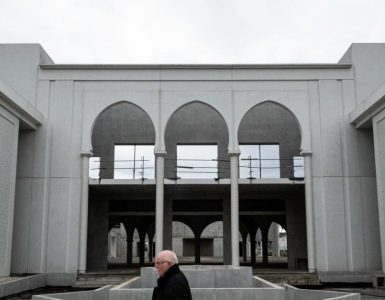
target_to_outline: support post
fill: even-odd
[[[239,194],[238,187],[239,159],[240,151],[233,151],[229,152],[230,160],[231,174],[230,178],[231,184],[231,232],[232,266],[235,267],[239,267]]]
[[[81,170],[81,194],[80,217],[80,224],[79,247],[78,270],[79,273],[86,273],[87,249],[87,242],[88,220],[88,215],[89,193],[88,195],[89,189],[89,159],[92,155],[92,151],[80,152],[82,169]]]
[[[313,197],[312,174],[312,167],[311,163],[312,153],[311,151],[301,151],[301,154],[304,158],[304,164],[305,186],[305,192],[306,214],[307,243],[308,265],[308,272],[316,272],[315,259],[315,251],[314,228],[314,222]]]
[[[167,153],[164,151],[155,151],[156,167],[156,210],[155,231],[156,237],[155,244],[156,250],[155,248],[156,255],[163,250],[163,239],[164,205],[164,159]]]

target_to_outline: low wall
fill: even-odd
[[[224,266],[185,266],[181,268],[189,281],[193,299],[198,300],[231,300],[235,299],[250,300],[260,299],[263,300],[330,300],[334,299],[347,300],[360,300],[360,294],[355,294],[332,291],[298,289],[289,285],[279,286],[256,276],[252,276],[251,267],[245,267],[235,268]],[[146,300],[151,299],[153,291],[158,275],[154,267],[141,268],[141,277],[137,277],[123,283],[115,287],[108,286],[92,291],[84,291],[43,295],[36,295],[31,298],[35,300],[124,300],[128,299],[133,300]],[[43,274],[41,278],[45,279]],[[44,285],[44,279],[41,283]]]
[[[250,267],[244,267],[234,268],[230,266],[209,266],[196,265],[192,266],[184,266],[180,267],[188,280],[191,288],[230,288],[234,287],[243,288],[248,288],[253,287],[252,270]],[[152,288],[156,285],[158,274],[155,268],[151,267],[146,267],[141,269],[141,288]]]
[[[318,272],[318,277],[321,282],[326,283],[338,283],[342,282],[343,283],[372,283],[373,279],[373,277],[376,272]]]
[[[282,288],[277,289],[265,288],[255,289],[257,288],[192,288],[191,291],[193,299],[200,300],[213,300],[217,299],[226,300],[232,300],[236,299],[249,300],[261,299],[272,300],[285,300],[285,290]],[[109,300],[124,300],[128,299],[133,300],[146,300],[151,299],[153,290],[152,288],[137,289],[124,289],[117,287],[110,289]]]
[[[13,280],[8,281],[4,283],[0,284],[0,298],[3,297],[14,294],[16,294],[29,290],[38,288],[43,287],[46,285],[46,276],[43,274],[39,274],[35,275],[24,277],[17,278]]]
[[[32,296],[32,300],[105,300],[109,299],[109,290],[110,290],[112,286],[106,286],[95,290],[87,291],[72,292],[62,293],[52,294],[40,295],[36,295]]]
[[[347,293],[334,291],[312,290],[300,289],[293,287],[289,285],[285,285],[286,295],[285,300],[327,300],[337,299],[346,300],[360,300],[361,298],[360,294],[354,293]]]
[[[263,299],[274,300],[285,300],[285,289],[279,286],[269,282],[261,278],[252,276],[249,268],[218,268],[213,269],[201,268],[193,268],[181,268],[188,278],[191,288],[192,298],[198,300],[213,300],[217,299],[226,300],[240,299],[245,300]],[[109,295],[109,300],[122,300],[126,299],[135,300],[142,300],[151,299],[153,290],[156,283],[157,274],[154,268],[143,268],[141,273],[143,277],[136,277],[111,289]],[[243,285],[248,284],[248,287],[240,287],[236,286],[241,279],[247,281],[242,283]],[[216,284],[221,285],[230,285],[234,287],[217,287]],[[226,273],[228,274],[221,274],[221,272]]]

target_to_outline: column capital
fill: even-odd
[[[228,152],[228,156],[231,157],[239,157],[241,153],[239,149],[235,150],[229,150]]]
[[[93,152],[91,148],[89,151],[84,151],[80,152],[80,156],[83,157],[91,157],[93,154]]]
[[[306,156],[312,156],[312,151],[309,149],[301,149],[300,154],[300,155],[305,157]]]
[[[154,155],[157,157],[163,157],[167,156],[167,152],[164,150],[159,149],[155,149],[154,151]]]

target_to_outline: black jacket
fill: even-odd
[[[184,274],[180,270],[178,265],[173,265],[166,272],[163,277],[158,278],[157,283],[157,287],[154,288],[153,293],[152,300],[192,300],[191,291],[187,280]]]

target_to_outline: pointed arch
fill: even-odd
[[[92,137],[91,139],[94,156],[100,157],[100,178],[114,178],[114,147],[119,144],[144,145],[142,144],[155,145],[155,129],[151,119],[143,109],[137,105],[126,101],[121,101],[107,107],[98,115],[93,124]],[[152,153],[148,155],[154,155]]]
[[[220,171],[229,170],[223,161],[228,159],[227,152],[229,140],[229,132],[227,124],[222,114],[215,108],[209,104],[196,100],[187,103],[179,107],[172,113],[167,121],[164,136],[168,161],[166,161],[166,177],[170,178],[175,177],[175,173],[177,154],[177,144],[194,145],[217,145],[217,156],[219,160],[218,167]],[[229,175],[223,172],[222,177],[226,177]],[[216,173],[213,177],[217,177]]]
[[[296,116],[285,106],[274,101],[264,101],[250,108],[244,115],[238,127],[238,141],[239,145],[260,145],[265,148],[269,145],[276,148],[274,157],[266,157],[276,159],[276,161],[263,161],[266,163],[271,164],[275,162],[278,164],[274,166],[278,174],[273,174],[273,176],[284,177],[293,177],[293,158],[300,155],[302,137],[300,124]],[[267,151],[272,155],[273,149]],[[263,159],[263,157],[256,156],[253,158],[258,158]],[[262,166],[260,166],[260,171],[262,171]],[[270,169],[266,171],[273,172]]]
[[[101,115],[110,109],[116,106],[124,103],[132,105],[137,108],[141,111],[147,116],[151,123],[152,128],[155,130],[153,118],[150,115],[143,107],[137,104],[133,101],[127,100],[110,100],[96,101],[94,98],[95,102],[91,107],[88,108],[88,112],[84,116],[82,134],[83,137],[82,142],[82,151],[85,152],[93,150],[92,143],[92,135],[96,124]],[[97,99],[98,100],[102,99]]]

